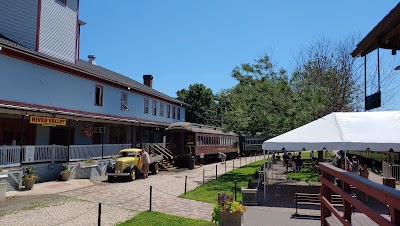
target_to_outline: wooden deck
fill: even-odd
[[[352,220],[351,225],[358,226],[379,226],[379,224],[378,224],[365,215],[352,215],[351,220]],[[336,216],[332,215],[333,216],[328,217],[325,219],[329,226],[341,226],[343,225],[340,221]],[[390,220],[390,217],[386,215],[387,216],[382,215],[388,220]]]

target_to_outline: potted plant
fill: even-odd
[[[39,178],[35,173],[35,170],[33,166],[34,165],[30,165],[24,168],[24,170],[23,180],[25,187],[25,189],[30,190],[32,189],[34,184]]]
[[[241,203],[232,199],[234,198],[225,194],[218,194],[218,202],[214,207],[214,209],[212,215],[212,221],[222,226],[241,226],[242,224],[243,212],[247,211],[246,210],[245,206]]]
[[[79,164],[80,166],[80,168],[84,168],[93,167],[97,166],[97,164],[96,160],[95,160],[90,157],[89,157],[85,159]]]
[[[61,174],[60,172],[63,181],[65,181],[69,180],[70,174],[71,176],[71,171],[68,166],[68,164],[64,163],[62,165],[62,169]]]

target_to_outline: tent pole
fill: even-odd
[[[265,153],[265,149],[263,149],[264,159],[264,167],[263,171],[264,175],[264,184],[263,182],[264,186],[264,202],[266,202],[266,179],[265,168],[266,158]]]
[[[269,171],[270,157],[270,150],[268,150],[267,161],[268,159],[267,164],[268,164],[266,174],[267,172],[267,183],[266,181],[267,185],[266,183],[267,189],[268,191],[269,187]]]

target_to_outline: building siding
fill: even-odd
[[[78,0],[67,0],[66,5],[57,0],[42,0],[40,24],[39,52],[73,63],[75,62],[76,50],[77,15],[78,9]]]
[[[184,107],[164,101],[164,107],[168,104],[181,109],[181,120],[174,119],[166,117],[166,112],[162,118],[158,110],[156,116],[152,115],[150,110],[148,114],[144,114],[144,98],[148,98],[150,101],[155,100],[159,102],[163,100],[153,98],[125,90],[61,72],[2,55],[0,55],[0,70],[4,75],[0,84],[0,90],[2,90],[1,100],[19,102],[47,106],[57,108],[63,108],[88,112],[133,118],[137,117],[146,120],[151,120],[169,123],[184,121]],[[103,86],[103,106],[95,106],[95,88],[97,84]],[[121,110],[120,98],[122,91],[128,93],[128,106],[131,111],[127,111]]]
[[[0,34],[1,34],[26,47],[35,50],[36,48],[37,21],[38,7],[38,0],[7,0],[1,2],[0,11]]]

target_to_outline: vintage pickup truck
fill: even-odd
[[[141,149],[135,148],[131,148],[129,149],[124,149],[119,152],[119,156],[114,163],[110,163],[107,168],[107,172],[108,180],[111,181],[118,177],[126,178],[132,181],[142,176],[143,165],[140,152],[141,152]],[[149,171],[154,174],[157,174],[159,170],[159,163],[163,158],[162,154],[158,155],[150,154],[150,164]]]

